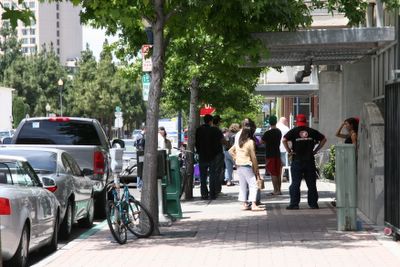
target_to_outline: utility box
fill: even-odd
[[[168,164],[169,166],[168,174],[163,182],[165,186],[164,203],[165,213],[175,218],[182,218],[182,213],[180,200],[181,192],[181,180],[180,167],[179,163],[178,156],[169,156]]]
[[[336,181],[336,196],[337,218],[338,231],[352,231],[357,230],[357,191],[356,168],[355,146],[352,144],[339,144],[335,146],[335,159],[336,167],[335,165],[336,175],[335,179]]]

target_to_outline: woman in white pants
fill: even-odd
[[[234,159],[237,167],[237,171],[239,178],[240,191],[239,192],[239,201],[243,201],[243,209],[245,210],[260,211],[265,209],[256,205],[256,199],[258,187],[257,186],[257,179],[261,179],[256,158],[255,149],[255,143],[252,138],[254,134],[254,128],[249,123],[245,123],[243,127],[240,135],[238,144],[233,145],[229,151],[229,152]],[[247,194],[247,187],[249,190],[249,194]],[[249,202],[252,204],[250,209]]]

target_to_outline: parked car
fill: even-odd
[[[0,144],[4,142],[3,141],[5,138],[12,137],[14,133],[14,130],[1,130],[0,133]]]
[[[60,236],[65,239],[68,239],[71,233],[73,223],[78,222],[84,227],[90,228],[93,224],[94,210],[93,187],[93,182],[89,177],[85,176],[74,159],[67,152],[58,149],[35,147],[15,146],[0,147],[0,155],[8,155],[25,157],[31,165],[38,176],[43,179],[54,179],[55,185],[51,190],[57,198],[60,204]]]
[[[87,170],[86,174],[95,181],[94,185],[95,201],[95,216],[105,218],[106,189],[105,186],[108,181],[112,180],[110,148],[111,144],[100,124],[97,120],[88,118],[68,117],[37,117],[22,120],[17,128],[15,133],[11,141],[12,144],[23,144],[40,145],[40,147],[48,147],[61,149],[69,153],[76,161],[82,170]],[[116,138],[115,142],[121,141]]]
[[[122,139],[125,145],[123,153],[123,169],[124,169],[129,166],[136,164],[136,159],[137,155],[136,152],[137,150],[134,144],[134,140],[132,139]]]
[[[256,144],[256,154],[257,160],[259,167],[265,167],[265,145],[266,144],[262,143],[262,137],[265,132],[266,131],[269,129],[265,128],[257,128],[254,135],[256,136],[254,137],[258,140]]]
[[[21,157],[5,156],[0,156],[0,207],[1,229],[1,247],[2,259],[8,262],[10,266],[24,266],[26,265],[29,252],[35,249],[46,246],[48,251],[55,251],[57,248],[60,213],[59,203],[54,194],[45,188],[33,169],[26,159]],[[52,186],[50,182],[48,186]]]

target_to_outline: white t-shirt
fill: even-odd
[[[280,144],[280,151],[281,153],[286,152],[286,150],[282,142],[282,140],[285,134],[290,130],[287,126],[280,122],[279,121],[276,125],[277,128],[281,131],[282,135],[281,141]]]
[[[158,134],[158,149],[162,150],[166,150],[166,146],[164,137],[159,133]]]

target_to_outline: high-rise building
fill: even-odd
[[[60,58],[60,62],[64,64],[79,57],[82,49],[82,27],[79,15],[81,8],[73,6],[71,2],[49,3],[41,3],[37,0],[24,0],[25,5],[31,9],[35,15],[36,21],[32,21],[31,25],[27,26],[19,21],[17,29],[18,38],[22,41],[22,53],[29,55],[41,50],[44,44],[48,50],[52,46]],[[18,6],[18,0],[0,0],[4,7],[10,7],[11,5]],[[0,15],[4,11],[0,10]],[[2,24],[7,22],[1,21]]]

